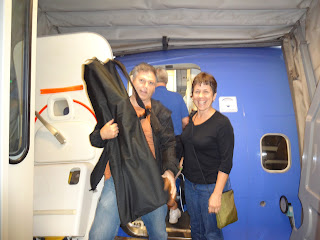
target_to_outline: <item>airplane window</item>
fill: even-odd
[[[290,165],[290,147],[288,138],[284,135],[280,134],[267,134],[262,137],[261,142],[261,162],[264,169],[269,172],[283,172],[289,169]]]
[[[29,139],[30,135],[29,130],[30,108],[29,110],[30,96],[29,92],[30,82],[30,65],[31,33],[32,1],[12,0],[12,18],[11,41],[11,54],[10,65],[11,63],[10,72],[10,107],[9,150],[9,163],[14,164],[21,162],[27,154],[29,146]]]
[[[201,72],[200,68],[198,65],[189,63],[185,63],[183,64],[161,65],[156,65],[154,66],[155,68],[160,67],[165,68],[168,73],[168,78],[167,89],[171,91],[177,92],[181,94],[185,102],[189,112],[190,113],[191,111],[196,109],[195,105],[193,103],[191,96],[191,92],[192,82],[194,78],[197,74]]]

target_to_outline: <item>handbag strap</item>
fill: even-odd
[[[205,177],[201,168],[201,166],[198,158],[193,144],[192,145],[193,151],[198,164],[198,166],[202,175],[204,181],[206,185],[208,185],[206,181]],[[192,136],[191,136],[193,139],[194,131],[194,123],[192,119],[194,115],[195,117],[195,115],[199,113],[197,111],[196,113],[191,116],[190,115],[191,125],[191,132]],[[208,192],[209,192],[208,186],[207,188]]]
[[[198,158],[193,144],[192,145],[193,151],[199,167],[201,173],[204,181],[206,185],[208,185],[206,181],[205,178],[205,177],[201,168],[201,166]],[[191,132],[192,136],[190,137],[193,137],[194,130],[193,127],[194,127],[194,123],[192,119],[192,117],[196,115],[197,114],[199,113],[197,111],[196,113],[191,116],[190,115],[191,125]],[[209,192],[208,186],[207,187],[207,191]]]

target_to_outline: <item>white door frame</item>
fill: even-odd
[[[0,144],[0,192],[1,196],[0,201],[0,211],[1,215],[0,222],[0,239],[8,239],[8,176],[9,154],[9,109],[10,95],[9,97],[10,81],[10,62],[11,30],[11,0],[2,0],[0,6],[0,76]]]

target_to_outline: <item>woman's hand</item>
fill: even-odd
[[[220,211],[221,205],[221,200],[222,194],[213,192],[210,197],[208,203],[208,212],[211,213],[218,213]]]
[[[100,129],[100,133],[101,137],[103,140],[112,139],[118,136],[119,130],[117,123],[114,123],[114,119],[113,119],[108,122]]]

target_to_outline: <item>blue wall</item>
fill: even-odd
[[[232,171],[230,175],[233,188],[235,192],[235,199],[238,211],[239,221],[224,229],[225,239],[253,239],[280,240],[289,239],[291,232],[289,220],[280,210],[279,203],[280,196],[285,195],[292,204],[294,208],[297,228],[300,226],[301,206],[298,197],[298,193],[300,174],[300,162],[298,140],[295,116],[282,50],[278,47],[269,48],[198,49],[176,50],[155,52],[131,55],[117,58],[124,64],[129,73],[137,63],[146,62],[153,65],[191,63],[200,66],[201,70],[212,74],[216,79],[218,83],[217,101],[213,102],[213,107],[219,110],[219,104],[218,97],[223,96],[237,96],[238,112],[234,113],[224,113],[230,120],[234,128],[235,136],[234,163]],[[289,138],[291,146],[292,164],[291,168],[285,173],[268,173],[261,167],[260,150],[260,138],[267,133],[280,133],[285,135]],[[260,206],[261,200],[266,202],[265,207]],[[124,85],[127,86],[126,79]]]

